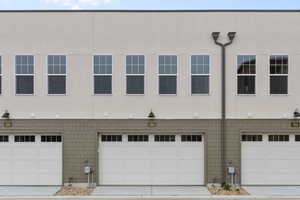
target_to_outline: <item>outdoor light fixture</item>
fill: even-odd
[[[228,35],[229,40],[231,41],[235,38],[236,32],[228,32],[227,37]]]
[[[152,110],[151,110],[149,114],[148,113],[148,118],[149,120],[147,124],[147,125],[149,128],[153,128],[157,126],[157,123],[155,121],[155,115]]]
[[[212,32],[212,36],[215,41],[217,41],[219,37],[220,33],[221,32]]]
[[[155,117],[155,115],[152,110],[151,110],[148,116],[149,119],[154,119]]]
[[[297,108],[294,112],[294,116],[295,118],[300,117],[300,113],[298,109]]]
[[[10,117],[10,112],[9,114],[8,110],[5,110],[4,114],[2,116],[3,119],[9,119]]]

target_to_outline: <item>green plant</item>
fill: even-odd
[[[231,186],[229,184],[225,183],[223,185],[222,183],[222,188],[227,191],[230,191],[231,190]]]

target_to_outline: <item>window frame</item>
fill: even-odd
[[[36,135],[22,135],[16,134],[18,135],[14,135],[13,138],[13,143],[21,144],[32,143],[30,144],[34,143],[38,143],[39,142],[38,140],[38,136]],[[20,137],[24,137],[24,141],[16,141],[16,139],[18,136],[20,140]],[[30,137],[30,141],[25,141],[25,137]],[[34,141],[31,140],[33,136],[34,140]]]
[[[257,75],[258,63],[257,54],[253,53],[243,53],[241,54],[237,54],[235,57],[235,61],[236,65],[235,70],[236,78],[235,83],[236,87],[235,90],[236,96],[256,96],[257,94]],[[239,64],[238,61],[238,56],[255,56],[255,74],[239,74],[238,71]],[[255,86],[254,93],[252,94],[239,94],[238,91],[238,77],[240,76],[254,76],[255,80],[254,82]]]
[[[251,143],[255,142],[260,143],[264,142],[264,134],[258,134],[260,133],[255,134],[251,134],[243,133],[242,135],[241,133],[240,140],[241,142],[246,143],[247,141],[247,143],[251,142]],[[249,137],[254,137],[256,139],[258,140],[248,140]],[[245,136],[246,140],[244,140],[244,136]]]
[[[36,55],[34,54],[30,54],[26,53],[24,54],[20,53],[18,54],[14,54],[13,57],[13,62],[11,62],[15,65],[13,65],[14,69],[14,80],[15,78],[14,83],[15,85],[14,90],[15,96],[35,96],[36,94],[35,88],[35,84],[36,68],[35,70],[36,62]],[[33,74],[19,74],[15,73],[17,72],[16,67],[16,57],[18,56],[33,56]],[[18,75],[21,76],[33,76],[33,93],[31,94],[18,94],[17,91],[17,77]]]
[[[10,143],[10,135],[2,135],[1,133],[0,138],[2,138],[2,142],[0,139],[0,143],[2,144],[6,144]],[[4,139],[7,138],[7,141]]]
[[[179,96],[179,79],[180,77],[179,78],[180,65],[179,67],[180,59],[180,55],[176,54],[178,53],[171,54],[173,53],[160,53],[158,54],[157,55],[157,86],[157,92],[158,96]],[[161,56],[176,56],[177,65],[176,68],[176,74],[160,74],[159,69],[159,57]],[[160,94],[160,79],[159,81],[160,76],[175,76],[176,78],[176,94]]]
[[[44,134],[46,135],[41,135],[40,138],[40,142],[43,144],[50,144],[48,143],[53,144],[58,144],[63,143],[63,139],[62,135],[50,134]],[[47,141],[47,137],[51,137],[51,141]],[[56,141],[52,141],[52,137],[56,137],[56,139]],[[41,138],[46,137],[45,141],[43,141],[43,139]],[[57,140],[59,137],[60,139],[60,141]]]
[[[46,55],[46,74],[47,78],[46,79],[46,83],[47,91],[46,91],[48,96],[67,96],[68,94],[68,61],[69,55],[65,53],[56,53],[54,54],[50,54]],[[48,56],[66,56],[66,73],[64,74],[49,74],[48,71]],[[65,76],[66,81],[65,90],[65,94],[49,94],[49,75],[52,76]]]
[[[114,72],[114,55],[111,53],[94,53],[92,56],[92,72],[91,70],[92,78],[91,82],[92,88],[91,86],[92,90],[91,92],[92,96],[112,96],[113,94],[113,88],[114,84],[113,80],[114,80],[113,76]],[[94,57],[96,56],[111,56],[112,58],[112,65],[111,74],[95,74],[94,67]],[[94,85],[95,76],[111,76],[111,93],[109,94],[96,94],[95,91],[95,83]]]
[[[269,89],[269,95],[272,96],[289,96],[289,84],[290,68],[291,70],[290,66],[291,64],[290,60],[290,56],[286,53],[279,54],[277,53],[275,54],[269,54],[268,57],[268,67],[269,83],[268,81]],[[270,62],[271,56],[287,56],[288,60],[288,64],[287,65],[288,69],[288,73],[286,74],[271,74],[271,64]],[[275,77],[278,76],[276,77],[282,76],[286,76],[287,78],[287,93],[285,94],[271,94],[271,76]]]
[[[123,134],[112,134],[108,133],[106,134],[100,134],[99,136],[101,144],[102,143],[124,143],[122,142],[126,141],[126,136]],[[112,137],[113,136],[117,137],[116,138],[116,142],[115,140],[114,142],[112,138],[109,140],[106,138],[104,142],[103,137]],[[122,140],[119,140],[120,139]]]
[[[290,136],[292,135],[288,134],[268,134],[268,140],[266,140],[270,143],[271,143],[286,142],[284,143],[292,141]],[[286,135],[288,140],[280,140],[280,137],[284,137],[285,139]],[[275,139],[273,137],[278,137],[278,140],[273,140]],[[272,140],[271,138],[272,138],[273,138]]]
[[[124,56],[124,62],[125,67],[124,72],[125,76],[124,77],[124,81],[123,81],[125,86],[124,90],[124,94],[127,96],[145,96],[147,91],[146,90],[147,86],[146,85],[146,76],[147,72],[146,71],[147,67],[146,66],[147,60],[145,53],[126,53],[128,54],[123,54]],[[127,74],[127,56],[143,56],[144,58],[144,73],[142,74]],[[143,76],[144,78],[144,90],[143,94],[128,94],[127,91],[127,76]]]
[[[212,62],[211,64],[212,59],[211,58],[211,54],[209,53],[196,53],[189,54],[189,62],[188,64],[189,68],[188,73],[190,74],[189,79],[189,92],[190,96],[210,96],[211,94],[211,70]],[[209,83],[208,93],[198,94],[192,93],[192,75],[193,77],[192,70],[192,56],[208,56],[209,60],[209,73],[207,74],[194,74],[194,76],[208,76],[208,85]]]

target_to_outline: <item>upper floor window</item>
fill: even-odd
[[[0,55],[0,94],[2,94],[2,58]]]
[[[48,58],[48,94],[66,94],[66,56],[64,55],[49,55]]]
[[[126,78],[127,94],[144,94],[144,83],[145,63],[145,59],[143,55],[127,55],[126,58]]]
[[[284,55],[272,55],[274,56],[270,56],[270,94],[288,94],[288,56]]]
[[[175,55],[162,55],[160,56],[159,57],[159,94],[176,94],[177,92],[177,56]]]
[[[94,94],[112,94],[112,56],[110,55],[95,55],[94,58]]]
[[[209,56],[207,55],[192,55],[191,58],[191,84],[192,94],[208,94],[209,92],[209,76],[210,71],[209,66],[210,68],[209,61]]]
[[[32,55],[17,55],[15,58],[15,62],[16,66],[15,70],[16,74],[16,94],[33,94],[34,92],[34,56]]]
[[[239,55],[237,58],[238,67],[237,70],[237,85],[238,85],[237,89],[237,93],[240,94],[255,94],[255,87],[256,67],[256,56],[254,55]]]

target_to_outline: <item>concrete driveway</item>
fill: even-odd
[[[247,190],[252,196],[300,196],[300,186],[244,186],[243,188]]]
[[[100,186],[102,187],[97,187],[92,194],[94,196],[209,196],[210,194],[206,187],[196,186],[142,186]]]
[[[51,196],[55,194],[60,188],[59,186],[18,186],[0,186],[0,197],[3,196]]]

